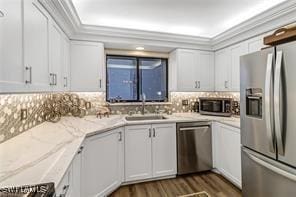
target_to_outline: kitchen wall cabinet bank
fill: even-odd
[[[171,176],[176,175],[176,163],[177,165],[176,156],[176,124],[153,124],[151,125],[143,125],[129,126],[125,127],[125,181],[127,182],[166,176]]]
[[[254,52],[259,51],[264,47],[263,40],[264,35],[260,35],[260,36],[253,38],[217,51],[215,53],[215,91],[240,91],[240,56],[250,53]]]
[[[64,91],[63,68],[64,66],[62,53],[66,50],[63,46],[62,38],[68,41],[68,39],[63,33],[50,16],[36,0],[1,0],[0,5],[5,17],[0,17],[0,92],[25,92],[48,91]]]
[[[241,148],[240,133],[240,129],[236,128],[230,126],[215,122],[213,125],[213,133],[212,131],[213,139],[213,161],[214,167],[220,172],[227,178],[241,188]]]
[[[105,61],[104,46],[102,43],[92,42],[76,41],[72,41],[71,44],[71,91],[88,91],[92,92],[99,91],[105,91]]]
[[[169,70],[170,74],[169,81],[171,91],[187,92],[206,91],[214,91],[214,53],[212,52],[194,50],[178,49],[170,53],[169,62],[169,66],[170,66]]]

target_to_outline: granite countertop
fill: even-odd
[[[217,121],[240,129],[240,119],[233,117],[227,117],[205,116],[194,113],[179,113],[171,115],[165,115],[166,119],[161,120],[127,121],[123,118],[127,115],[113,115],[108,118],[98,119],[94,116],[87,116],[83,118],[64,117],[57,123],[46,122],[31,129],[11,139],[0,144],[0,188],[6,187],[26,185],[36,184],[50,182],[54,182],[56,186],[58,185],[72,161],[79,148],[86,137],[106,132],[116,128],[128,125],[144,124],[163,123],[192,122],[193,121]]]

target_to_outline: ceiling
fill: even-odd
[[[147,0],[71,0],[74,6],[82,24],[103,27],[109,27],[157,32],[201,37],[212,38],[249,19],[286,0]]]

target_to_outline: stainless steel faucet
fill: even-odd
[[[144,115],[145,113],[145,104],[146,100],[146,96],[143,92],[142,97],[142,105],[141,114]]]

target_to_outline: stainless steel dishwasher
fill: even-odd
[[[178,175],[191,173],[204,171],[212,169],[212,140],[211,127],[211,123],[207,122],[192,122],[188,123],[177,123],[177,161],[178,159],[177,171]]]

